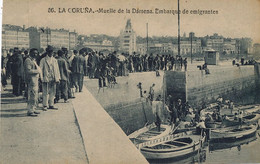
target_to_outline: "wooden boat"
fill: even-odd
[[[210,132],[210,140],[216,140],[229,139],[234,140],[232,139],[237,139],[250,136],[256,133],[258,126],[257,124],[253,125],[244,125],[240,127],[238,126],[229,127],[216,129],[211,129]]]
[[[128,136],[132,142],[136,143],[140,143],[145,141],[152,140],[168,135],[171,131],[171,129],[172,129],[170,125],[161,124],[160,130],[159,132],[157,126],[153,123],[138,130],[132,133]]]
[[[248,123],[254,123],[258,122],[258,121],[260,118],[260,114],[251,114],[243,117],[243,122]]]
[[[260,118],[260,114],[251,114],[250,112],[250,114],[243,116],[242,120],[243,122],[244,123],[248,123],[246,124],[252,123],[250,124],[257,123]],[[228,126],[232,126],[239,125],[239,120],[237,119],[234,118],[236,117],[226,117],[225,121],[224,119],[223,121],[223,125]]]
[[[144,146],[140,148],[141,153],[148,159],[162,159],[177,158],[197,152],[201,147],[202,147],[206,137],[204,135],[203,137],[199,135],[186,135],[178,137],[177,137],[157,143]]]
[[[252,112],[257,111],[260,109],[260,105],[246,105],[237,107],[238,109],[239,110],[244,110],[248,112]]]

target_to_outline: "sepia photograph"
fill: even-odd
[[[1,39],[0,139],[0,164],[181,164],[198,164],[260,163],[260,52],[260,0],[254,0],[53,0],[0,0],[1,12]]]

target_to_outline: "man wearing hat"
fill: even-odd
[[[54,100],[56,92],[56,82],[57,84],[60,80],[60,74],[59,67],[57,61],[53,56],[53,47],[48,45],[48,46],[46,49],[46,53],[47,53],[46,57],[42,58],[42,59],[40,62],[40,66],[42,70],[43,77],[42,81],[43,97],[43,110],[46,111],[49,104],[49,109],[58,109],[54,107]]]
[[[67,102],[68,100],[68,86],[69,74],[70,72],[69,67],[67,62],[64,58],[64,53],[60,50],[58,50],[58,57],[56,58],[58,63],[60,74],[61,79],[59,84],[57,84],[56,97],[56,101],[58,101],[61,97],[64,98],[64,102]]]
[[[80,52],[79,56],[78,53],[75,49],[74,52],[75,56],[72,62],[72,68],[73,78],[75,83],[76,89],[76,93],[77,91],[81,92],[82,91],[84,75],[86,72],[86,67],[85,63],[86,65],[85,57],[83,57],[83,53],[85,52],[81,51]]]
[[[30,116],[37,116],[37,114],[41,114],[40,113],[34,110],[37,108],[38,94],[38,81],[40,76],[42,79],[41,69],[37,64],[35,59],[37,54],[38,54],[38,50],[36,49],[31,49],[29,55],[29,57],[27,57],[24,64],[25,70],[25,83],[27,84],[28,90],[28,97],[27,106],[28,110],[27,115]]]
[[[67,82],[68,90],[68,98],[75,98],[74,95],[72,88],[74,87],[73,81],[73,77],[71,73],[72,72],[71,68],[72,69],[70,65],[70,61],[72,57],[73,56],[69,56],[68,51],[68,49],[64,47],[61,48],[61,49],[64,55],[64,59],[65,59],[69,66],[70,73],[69,74],[69,78]]]
[[[13,94],[17,96],[23,95],[22,94],[22,88],[21,88],[24,77],[24,73],[23,60],[22,56],[19,52],[19,50],[16,46],[16,48],[14,48],[14,53],[9,60],[11,61],[9,61],[11,68],[11,82],[13,86]]]

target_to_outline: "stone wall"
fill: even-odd
[[[127,135],[134,131],[144,126],[146,122],[146,117],[149,123],[154,122],[154,117],[152,113],[151,105],[147,104],[146,102],[142,103],[143,100],[140,97],[140,91],[137,86],[140,81],[142,84],[142,90],[147,92],[148,95],[150,86],[154,83],[155,85],[154,89],[155,91],[155,99],[160,93],[162,96],[163,83],[163,79],[164,73],[160,71],[160,76],[156,76],[155,72],[144,72],[140,73],[132,73],[127,76],[117,78],[117,84],[112,87],[114,88],[104,88],[99,90],[98,85],[98,79],[89,79],[85,80],[84,84],[91,93],[97,100],[107,112],[123,130]]]
[[[152,110],[151,106],[149,102],[148,103],[143,99],[136,99],[136,100],[118,104],[114,104],[113,106],[107,107],[106,106],[106,110],[108,113],[122,129],[127,135],[131,134],[133,132],[138,129],[142,128],[147,122],[151,123],[156,120],[155,119],[153,113],[152,115]]]
[[[171,95],[173,99],[174,100],[176,101],[178,99],[186,100],[186,72],[179,71],[166,71],[165,77],[166,81],[167,95]]]
[[[205,71],[196,69],[185,72],[180,72],[170,71],[166,73],[167,95],[172,94],[175,101],[179,98],[188,101],[191,106],[196,107],[200,107],[204,104],[213,102],[220,96],[225,99],[236,100],[242,100],[242,97],[248,94],[251,94],[255,88],[256,84],[255,85],[256,78],[254,66],[242,66],[238,67],[234,66],[209,66],[210,74],[205,74]]]
[[[254,90],[255,86],[255,79],[254,66],[248,66],[234,67],[229,66],[225,67],[215,67],[215,69],[210,69],[210,74],[204,74],[206,72],[197,70],[198,71],[192,71],[186,72],[186,83],[187,87],[186,90],[187,97],[187,101],[189,101],[191,105],[196,106],[200,106],[205,103],[213,102],[219,97],[223,97],[224,99],[228,99],[236,101],[243,97],[244,95],[249,94]]]

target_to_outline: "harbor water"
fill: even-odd
[[[183,164],[204,163],[216,163],[220,164],[227,163],[259,163],[260,161],[259,149],[260,147],[260,130],[258,130],[256,134],[252,137],[243,139],[238,141],[232,142],[211,143],[211,142],[206,143],[204,147],[200,152],[193,154],[180,158],[171,159],[156,161],[148,161],[151,163],[166,163],[173,164],[178,163]]]
[[[155,161],[148,161],[151,163],[160,163],[179,164],[208,163],[216,163],[220,164],[229,163],[260,163],[260,157],[259,153],[260,147],[260,129],[258,129],[255,134],[249,137],[234,141],[230,142],[225,141],[219,142],[210,142],[205,143],[204,147],[201,151],[194,154],[191,154],[187,156],[175,159],[170,159]],[[249,95],[246,95],[235,101],[235,104],[243,105],[256,104],[260,104],[260,95],[258,91]],[[260,120],[257,122],[260,123]]]

